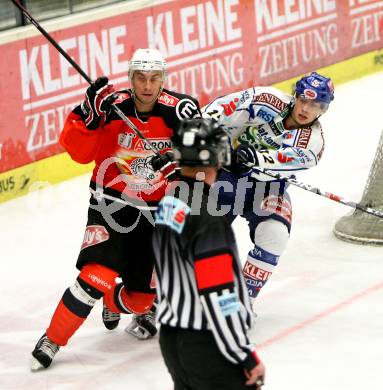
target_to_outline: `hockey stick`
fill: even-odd
[[[94,84],[90,78],[81,68],[62,48],[52,37],[37,21],[19,1],[15,0],[11,0],[14,4],[23,14],[42,34],[59,52],[76,70],[89,84]],[[125,123],[128,126],[145,142],[153,152],[154,154],[159,155],[159,151],[142,133],[123,113],[117,106],[113,104],[112,108],[116,113]]]
[[[265,174],[278,180],[282,180],[287,182],[302,189],[324,197],[336,202],[343,204],[366,213],[373,215],[377,217],[383,218],[383,211],[377,210],[346,199],[337,195],[333,194],[329,192],[323,191],[316,187],[304,183],[299,181],[292,177],[286,176],[269,170],[256,167],[252,164],[248,163],[249,164],[243,164],[250,168],[252,168],[261,173]]]

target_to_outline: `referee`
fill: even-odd
[[[168,188],[167,195],[162,199],[156,212],[156,226],[153,239],[156,260],[155,264],[158,279],[157,290],[158,299],[157,318],[160,324],[160,344],[162,355],[175,385],[174,390],[235,390],[260,389],[263,384],[265,369],[247,336],[247,331],[251,325],[252,316],[247,290],[243,279],[233,231],[224,216],[217,216],[216,202],[210,190],[220,166],[229,164],[230,158],[229,141],[222,128],[213,120],[196,118],[182,122],[172,138],[175,156],[181,166],[181,177]]]

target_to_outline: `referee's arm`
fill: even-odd
[[[241,271],[234,264],[237,260],[232,249],[235,243],[226,226],[221,224],[208,225],[194,240],[194,265],[198,291],[203,309],[219,349],[226,358],[234,364],[241,364],[245,369],[252,370],[260,361],[255,352],[254,347],[250,342],[246,333],[245,317],[243,304],[240,302],[235,284],[241,283],[240,276],[235,274]]]

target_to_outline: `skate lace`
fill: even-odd
[[[146,321],[154,325],[155,323],[155,313],[153,311],[149,311],[149,312],[144,314],[138,315],[135,316],[136,320],[139,319],[139,322],[146,322]]]
[[[109,321],[115,321],[120,319],[120,313],[116,313],[111,311],[105,306],[104,305],[103,316],[103,320],[108,322]]]
[[[46,337],[42,339],[41,342],[39,349],[42,352],[46,354],[52,359],[58,351],[60,347],[56,344],[54,343]]]

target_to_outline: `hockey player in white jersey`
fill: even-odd
[[[218,192],[220,204],[230,210],[228,216],[231,222],[239,215],[246,218],[249,226],[250,236],[254,246],[248,253],[243,271],[250,297],[254,299],[270,277],[286,246],[290,234],[292,215],[292,206],[285,181],[278,181],[257,171],[257,167],[290,175],[317,165],[324,151],[324,140],[321,125],[318,118],[324,113],[335,96],[332,80],[314,72],[297,81],[293,96],[272,87],[255,87],[218,98],[202,109],[203,116],[216,118],[230,135],[233,149],[232,166],[227,170],[222,170],[215,187]]]

